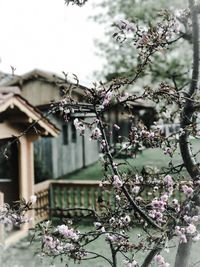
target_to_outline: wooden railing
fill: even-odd
[[[35,207],[35,224],[48,219],[56,217],[57,218],[61,217],[62,218],[80,217],[90,215],[88,216],[94,215],[94,212],[98,212],[106,208],[114,208],[115,202],[114,190],[112,190],[112,187],[107,185],[106,190],[102,190],[99,186],[99,181],[86,180],[82,181],[78,180],[74,181],[62,180],[49,180],[35,185],[35,193],[37,197],[37,201]],[[158,187],[158,192],[152,190],[156,184],[146,184],[145,189],[141,194],[144,199],[149,201],[160,194],[162,190],[162,183]],[[176,190],[172,197],[180,200],[183,198],[183,194],[178,190]]]
[[[107,190],[102,190],[99,186],[99,181],[73,181],[59,180],[51,183],[50,187],[51,211],[51,217],[72,217],[76,216],[80,217],[82,216],[93,215],[93,211],[98,211],[103,208],[107,207],[111,208],[114,204],[115,199],[114,197],[114,193],[111,189],[111,187],[108,187]]]
[[[99,181],[80,181],[54,180],[50,180],[35,185],[35,194],[37,197],[37,201],[35,207],[35,224],[53,217],[69,217],[80,216],[93,215],[94,211],[98,211],[106,207],[110,207],[114,205],[115,198],[114,197],[114,193],[108,186],[107,190],[102,190],[99,186]]]
[[[34,193],[37,197],[37,201],[34,207],[35,207],[35,213],[34,217],[35,219],[35,223],[39,223],[40,222],[48,219],[49,217],[49,210],[50,206],[49,197],[49,188],[52,181],[53,180],[47,180],[47,181],[36,184],[34,188]]]

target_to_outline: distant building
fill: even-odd
[[[76,131],[73,122],[73,118],[68,122],[66,123],[58,113],[52,114],[47,117],[61,130],[60,135],[56,138],[50,138],[40,139],[34,142],[35,162],[36,182],[52,178],[57,178],[62,177],[67,174],[87,166],[97,161],[99,157],[98,143],[94,141],[89,141],[88,135],[81,136]],[[66,85],[66,80],[54,74],[38,70],[34,70],[21,76],[17,76],[7,75],[2,73],[0,79],[0,85],[7,86],[19,86],[21,96],[26,99],[34,106],[41,110],[45,116],[51,108],[51,103],[59,102],[62,98],[63,91]],[[87,106],[83,103],[83,92],[84,86],[80,85],[72,90],[73,97],[77,102],[82,103],[83,108],[74,108],[75,112],[72,117],[81,117],[81,118],[90,123],[94,118],[94,114],[88,111]]]
[[[119,104],[114,105],[111,109],[104,114],[104,118],[105,122],[107,122],[109,128],[112,133],[112,135],[108,136],[109,142],[114,145],[119,142],[119,138],[117,137],[121,136],[123,140],[124,139],[123,137],[127,138],[129,135],[130,130],[132,126],[137,125],[140,120],[149,130],[155,119],[156,114],[155,110],[154,105],[151,101],[140,100],[140,99],[136,101],[128,101],[126,106]],[[115,130],[113,126],[113,124],[117,124],[120,128],[120,130]]]

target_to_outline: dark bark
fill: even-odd
[[[175,265],[177,267],[188,267],[189,265],[189,261],[190,255],[192,248],[192,244],[193,242],[191,237],[187,237],[187,243],[183,243],[179,244],[176,256]]]
[[[186,128],[192,124],[191,120],[193,115],[194,110],[193,106],[193,102],[192,100],[196,97],[199,75],[199,59],[200,61],[199,54],[199,29],[198,14],[196,9],[195,8],[194,4],[194,0],[189,0],[192,20],[192,26],[193,32],[192,30],[193,48],[193,66],[192,79],[191,81],[187,99],[183,108],[183,110],[181,114],[181,119],[180,124],[181,128],[183,128],[185,132],[185,134],[181,135],[179,140],[180,144],[180,149],[184,164],[188,172],[193,180],[197,179],[196,178],[200,173],[199,167],[198,167],[194,158],[190,147],[189,136],[189,130]]]
[[[197,91],[198,82],[199,76],[199,59],[200,61],[199,52],[199,30],[198,11],[195,7],[194,0],[189,0],[189,4],[191,12],[192,24],[192,30],[193,52],[193,67],[192,78],[188,94],[188,98],[185,103],[181,116],[180,126],[184,129],[185,133],[181,135],[179,140],[180,148],[181,153],[184,164],[192,180],[196,180],[200,174],[200,170],[196,162],[191,149],[189,139],[189,132],[188,127],[192,124],[191,120],[194,112],[193,101],[196,95]],[[187,237],[188,241],[189,242],[185,243],[179,244],[176,256],[175,267],[189,267],[189,257],[191,250],[192,246],[192,242],[191,238]],[[199,196],[194,199],[196,205],[199,205]],[[199,190],[197,187],[196,191],[198,192]],[[199,194],[195,194],[196,197]]]
[[[110,246],[112,257],[112,265],[113,267],[117,267],[117,256],[116,258],[117,254],[116,251],[113,246],[111,242],[110,241]]]
[[[155,247],[155,248],[151,250],[145,259],[142,265],[140,266],[143,267],[149,267],[154,257],[160,252],[161,252],[162,248]]]

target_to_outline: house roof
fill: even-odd
[[[13,75],[0,72],[0,86],[21,86],[26,82],[31,80],[36,79],[46,82],[54,84],[58,86],[65,86],[70,84],[73,85],[74,83],[68,81],[59,75],[54,73],[37,69],[35,69],[22,75]],[[78,84],[77,89],[84,89],[87,87],[80,84]],[[83,95],[83,93],[81,91],[81,90],[76,91],[77,94]]]
[[[37,69],[35,69],[22,75],[14,75],[1,73],[0,78],[0,85],[8,86],[21,85],[26,81],[30,80],[34,78],[42,78],[49,82],[56,82],[57,79],[61,79],[62,78],[57,75],[46,71],[42,71]]]
[[[29,118],[28,122],[29,126],[33,125],[34,127],[39,126],[45,136],[51,136],[56,137],[59,133],[59,129],[42,114],[37,108],[33,106],[26,100],[20,95],[18,94],[20,90],[18,87],[0,87],[0,113],[7,112],[11,112],[12,118],[16,115],[17,115],[17,111],[19,111],[24,114]]]
[[[153,101],[144,99],[136,99],[138,100],[131,101],[127,101],[127,105],[128,104],[131,106],[139,107],[144,108],[155,108],[155,103]]]
[[[70,84],[69,82],[65,82],[67,81],[62,77],[54,73],[37,69],[35,69],[31,71],[24,74],[20,76],[7,74],[0,72],[0,86],[21,86],[26,82],[31,80],[36,79],[47,82],[52,83],[58,86],[66,86],[66,84]],[[134,101],[130,101],[128,105],[133,106],[140,108],[154,108],[156,104],[152,101],[148,100],[139,99]],[[77,88],[76,93],[83,97],[84,93],[81,89],[85,89],[87,87],[79,84]],[[48,104],[44,104],[37,107],[41,110],[44,110],[48,108]],[[112,82],[110,82],[106,84],[108,85]],[[83,104],[80,103],[82,107]]]

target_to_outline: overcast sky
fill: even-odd
[[[0,67],[0,71],[11,72],[10,65],[15,66],[17,74],[22,74],[35,68],[60,73],[63,71],[77,74],[82,81],[89,81],[93,70],[97,70],[101,68],[102,64],[102,60],[95,55],[94,38],[102,37],[104,31],[102,27],[95,23],[88,20],[88,16],[94,11],[91,5],[91,1],[83,7],[67,6],[64,4],[64,0],[0,0],[0,56],[1,60]]]

